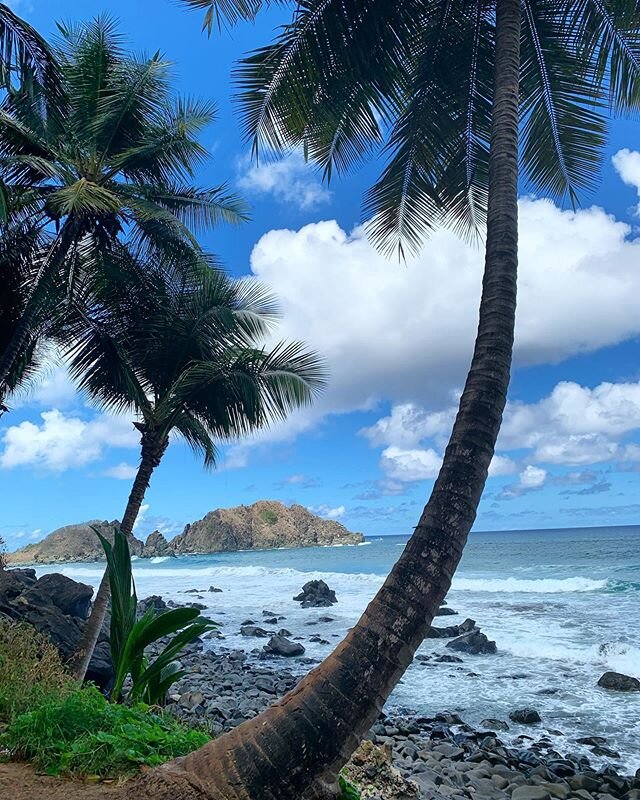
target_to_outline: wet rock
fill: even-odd
[[[487,718],[482,720],[480,724],[482,728],[485,728],[496,731],[509,731],[509,726],[507,722],[498,719],[492,718]]]
[[[266,654],[288,657],[293,657],[301,655],[305,653],[305,647],[299,643],[291,641],[285,637],[276,635],[272,637],[263,649]]]
[[[240,632],[243,636],[250,637],[265,638],[269,636],[269,632],[255,625],[243,625]]]
[[[498,651],[495,641],[490,641],[486,635],[477,630],[473,630],[447,643],[447,647],[456,651],[474,655],[485,654],[494,654]]]
[[[216,587],[212,585],[212,586],[209,587],[208,592],[215,593],[221,593],[224,591],[220,588]]]
[[[618,691],[640,691],[640,682],[637,678],[613,671],[608,671],[602,675],[598,682],[598,686],[611,690]]]
[[[140,618],[149,610],[152,606],[157,613],[165,611],[169,608],[161,596],[153,595],[139,601],[137,605],[137,614]]]
[[[522,724],[534,724],[540,722],[541,718],[537,710],[530,708],[525,708],[523,709],[515,710],[509,713],[509,718],[514,722]]]
[[[589,736],[576,739],[576,743],[584,745],[589,746],[605,745],[607,743],[607,739],[605,737],[597,736]]]
[[[457,615],[458,612],[446,606],[442,606],[436,611],[435,615],[436,617],[441,616],[450,616]]]
[[[300,593],[293,598],[295,602],[301,602],[303,608],[316,607],[328,607],[337,602],[335,591],[329,588],[325,581],[321,580],[312,580],[304,584]]]
[[[537,786],[530,786],[524,785],[514,789],[511,796],[512,800],[550,800],[551,795],[548,789],[541,785]]]

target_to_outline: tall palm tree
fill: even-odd
[[[371,235],[385,249],[418,250],[423,234],[437,224],[449,224],[467,233],[486,229],[485,266],[477,336],[472,361],[441,470],[412,537],[377,595],[341,644],[289,694],[265,712],[189,756],[153,772],[132,790],[138,800],[176,796],[214,800],[265,800],[328,796],[337,769],[345,762],[375,718],[412,659],[450,585],[476,514],[499,429],[509,382],[515,316],[517,272],[517,196],[519,159],[528,182],[542,191],[574,197],[595,175],[605,131],[604,103],[620,108],[638,107],[640,60],[640,18],[632,0],[300,0],[293,19],[272,45],[251,55],[240,68],[246,128],[256,146],[300,146],[328,172],[345,168],[385,142],[388,164],[367,198]],[[223,14],[230,8],[239,16],[253,16],[260,0],[184,0],[192,5]]]
[[[216,443],[245,435],[278,419],[284,419],[291,410],[308,404],[325,379],[321,360],[298,343],[282,343],[267,351],[260,343],[277,317],[275,302],[263,288],[252,282],[233,282],[215,267],[203,276],[200,270],[175,272],[169,280],[159,270],[131,262],[125,254],[117,268],[111,257],[81,304],[78,318],[70,322],[73,345],[68,352],[71,375],[77,379],[78,387],[103,409],[136,414],[135,426],[140,433],[140,462],[120,525],[126,536],[131,534],[152,475],[160,463],[174,433],[204,458],[205,467],[214,467],[216,460]],[[105,571],[73,665],[76,678],[83,679],[105,617],[109,598],[108,575]],[[89,306],[90,315],[81,311]]]
[[[66,303],[70,302],[86,270],[99,253],[125,243],[134,255],[176,264],[200,250],[194,234],[221,221],[238,222],[246,217],[244,204],[224,186],[200,189],[191,183],[195,169],[210,155],[197,137],[216,116],[211,104],[173,97],[170,86],[170,65],[159,56],[136,58],[126,53],[112,20],[101,18],[74,28],[62,26],[53,53],[60,70],[61,86],[53,93],[46,84],[29,91],[9,90],[0,104],[0,178],[17,222],[27,220],[54,234],[44,249],[36,250],[32,259],[36,265],[25,288],[26,302],[0,357],[0,402],[11,387],[8,379],[15,362],[23,356],[29,337],[56,282],[66,285]]]

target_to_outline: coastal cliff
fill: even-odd
[[[169,542],[158,530],[149,535],[145,544],[134,536],[130,540],[131,554],[140,557],[167,556],[194,553],[209,553],[251,549],[265,549],[281,547],[305,547],[317,545],[356,544],[364,540],[363,534],[350,532],[340,523],[319,517],[300,505],[286,506],[278,501],[257,501],[254,505],[212,510],[202,519],[187,525],[182,533]],[[54,531],[41,541],[9,554],[9,561],[12,565],[87,562],[105,559],[102,547],[93,529],[97,528],[107,539],[112,540],[114,522],[102,521],[92,521],[84,523],[65,526]]]

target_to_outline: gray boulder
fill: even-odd
[[[272,637],[263,649],[266,654],[288,657],[303,655],[306,652],[304,646],[299,643],[291,641],[283,636],[277,635]]]
[[[598,682],[598,686],[609,690],[629,692],[630,691],[640,691],[640,682],[637,678],[613,671],[608,671],[602,675]]]
[[[456,651],[473,655],[488,654],[494,654],[498,651],[495,641],[490,641],[486,635],[477,630],[473,630],[458,637],[448,642],[446,646]]]

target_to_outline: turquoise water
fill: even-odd
[[[599,676],[609,668],[640,677],[640,637],[637,626],[640,609],[640,527],[611,528],[483,533],[472,533],[447,600],[460,614],[459,618],[441,618],[438,624],[447,625],[471,616],[498,646],[498,656],[466,656],[463,664],[412,665],[390,699],[389,705],[423,713],[456,708],[473,724],[488,716],[506,718],[510,710],[532,705],[539,710],[545,727],[563,730],[566,738],[558,743],[559,749],[579,751],[571,739],[589,734],[605,735],[621,755],[617,763],[634,770],[640,767],[640,694],[609,693],[596,687]],[[326,655],[358,617],[401,552],[406,537],[377,538],[358,546],[256,551],[135,562],[135,572],[139,597],[154,593],[184,601],[186,588],[206,590],[212,583],[224,590],[218,594],[203,592],[201,601],[209,605],[209,614],[221,622],[227,645],[248,650],[262,643],[239,636],[239,623],[250,617],[259,622],[264,608],[287,617],[282,624],[295,635],[321,634],[330,644],[304,642],[308,655],[319,659]],[[291,598],[310,577],[323,577],[336,591],[340,602],[329,611],[335,622],[307,628],[306,623],[328,612],[324,609],[302,609]],[[96,585],[103,565],[63,566],[65,574]],[[421,652],[444,652],[444,642],[428,640]],[[553,688],[556,694],[538,694]],[[525,732],[514,727],[513,734]]]

